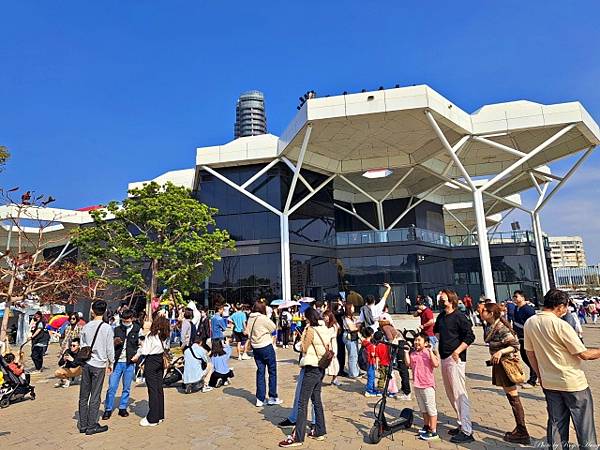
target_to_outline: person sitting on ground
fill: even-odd
[[[231,347],[227,341],[216,340],[212,342],[211,359],[213,369],[208,384],[211,388],[216,388],[229,385],[230,383],[229,379],[234,377],[234,373],[229,367],[228,362],[232,351]]]
[[[80,347],[80,340],[77,336],[76,338],[72,338],[69,347],[62,354],[58,362],[59,368],[55,372],[55,377],[59,378],[59,382],[54,386],[57,387],[68,388],[70,385],[72,380],[81,375],[82,370],[80,364],[77,359]]]
[[[184,353],[184,361],[183,384],[185,388],[185,394],[191,394],[194,390],[194,386],[202,382],[203,386],[201,390],[204,393],[213,390],[208,384],[211,368],[210,360],[203,337],[196,335],[193,344],[187,347]]]
[[[435,387],[434,368],[439,367],[440,363],[439,358],[430,342],[430,336],[426,333],[422,331],[416,336],[414,343],[414,350],[409,354],[409,348],[405,348],[405,362],[411,369],[413,373],[415,396],[424,421],[424,426],[419,432],[419,438],[422,440],[435,440],[439,439],[437,432],[437,413],[435,393]]]

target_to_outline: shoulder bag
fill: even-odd
[[[325,353],[319,358],[318,365],[319,368],[324,369],[328,368],[335,356],[334,352],[331,350],[330,346],[326,345],[322,338],[318,332],[314,327],[313,329],[314,333],[316,333],[319,338],[325,349]],[[312,345],[315,351],[316,356],[319,357],[316,348],[314,344],[314,337]]]
[[[95,333],[92,341],[91,346],[87,346],[81,347],[78,353],[77,359],[82,363],[87,361],[91,358],[95,342],[100,329],[104,323],[101,320],[100,323]]]
[[[510,381],[516,384],[523,384],[527,379],[522,362],[517,354],[514,352],[510,355],[503,356],[500,360],[500,363]],[[491,340],[491,338],[497,330],[497,325],[489,333],[485,340]]]

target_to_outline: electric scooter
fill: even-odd
[[[405,408],[401,410],[399,417],[392,420],[388,420],[385,414],[388,395],[388,389],[396,361],[399,355],[403,356],[403,351],[406,343],[395,344],[384,342],[389,347],[391,363],[387,370],[385,384],[381,399],[374,405],[374,411],[375,421],[370,431],[369,436],[370,442],[374,444],[379,443],[383,436],[390,432],[393,440],[393,433],[399,429],[411,429],[414,417],[413,410],[409,408]]]

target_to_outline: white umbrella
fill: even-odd
[[[278,309],[284,309],[300,305],[300,303],[296,301],[287,301],[278,306]]]
[[[302,297],[299,301],[303,303],[311,303],[315,301],[315,299],[310,297]]]

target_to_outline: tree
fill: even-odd
[[[64,261],[74,251],[63,235],[55,236],[51,231],[56,222],[51,215],[45,214],[47,207],[54,199],[43,195],[36,196],[32,191],[23,192],[19,203],[15,202],[12,198],[18,187],[5,192],[0,190],[0,194],[4,199],[6,204],[3,210],[3,219],[9,221],[7,230],[8,236],[7,248],[0,255],[0,301],[5,302],[4,315],[0,332],[0,341],[5,341],[10,310],[12,306],[26,300],[36,300],[42,303],[72,303],[80,291],[76,287],[83,281],[85,269],[72,262]]]
[[[188,293],[198,290],[205,278],[211,274],[214,262],[220,260],[222,251],[235,246],[227,231],[216,228],[214,218],[217,210],[197,201],[189,189],[168,183],[163,186],[153,182],[129,191],[129,197],[120,203],[112,202],[102,209],[92,211],[93,226],[83,226],[74,232],[73,241],[80,251],[80,257],[84,259],[93,267],[103,267],[107,269],[109,283],[128,290],[142,292],[146,295],[148,308],[153,297],[157,295],[159,287],[169,289],[172,293],[175,289]]]
[[[10,153],[8,151],[7,147],[0,145],[0,171],[2,170],[6,162],[10,155]]]

